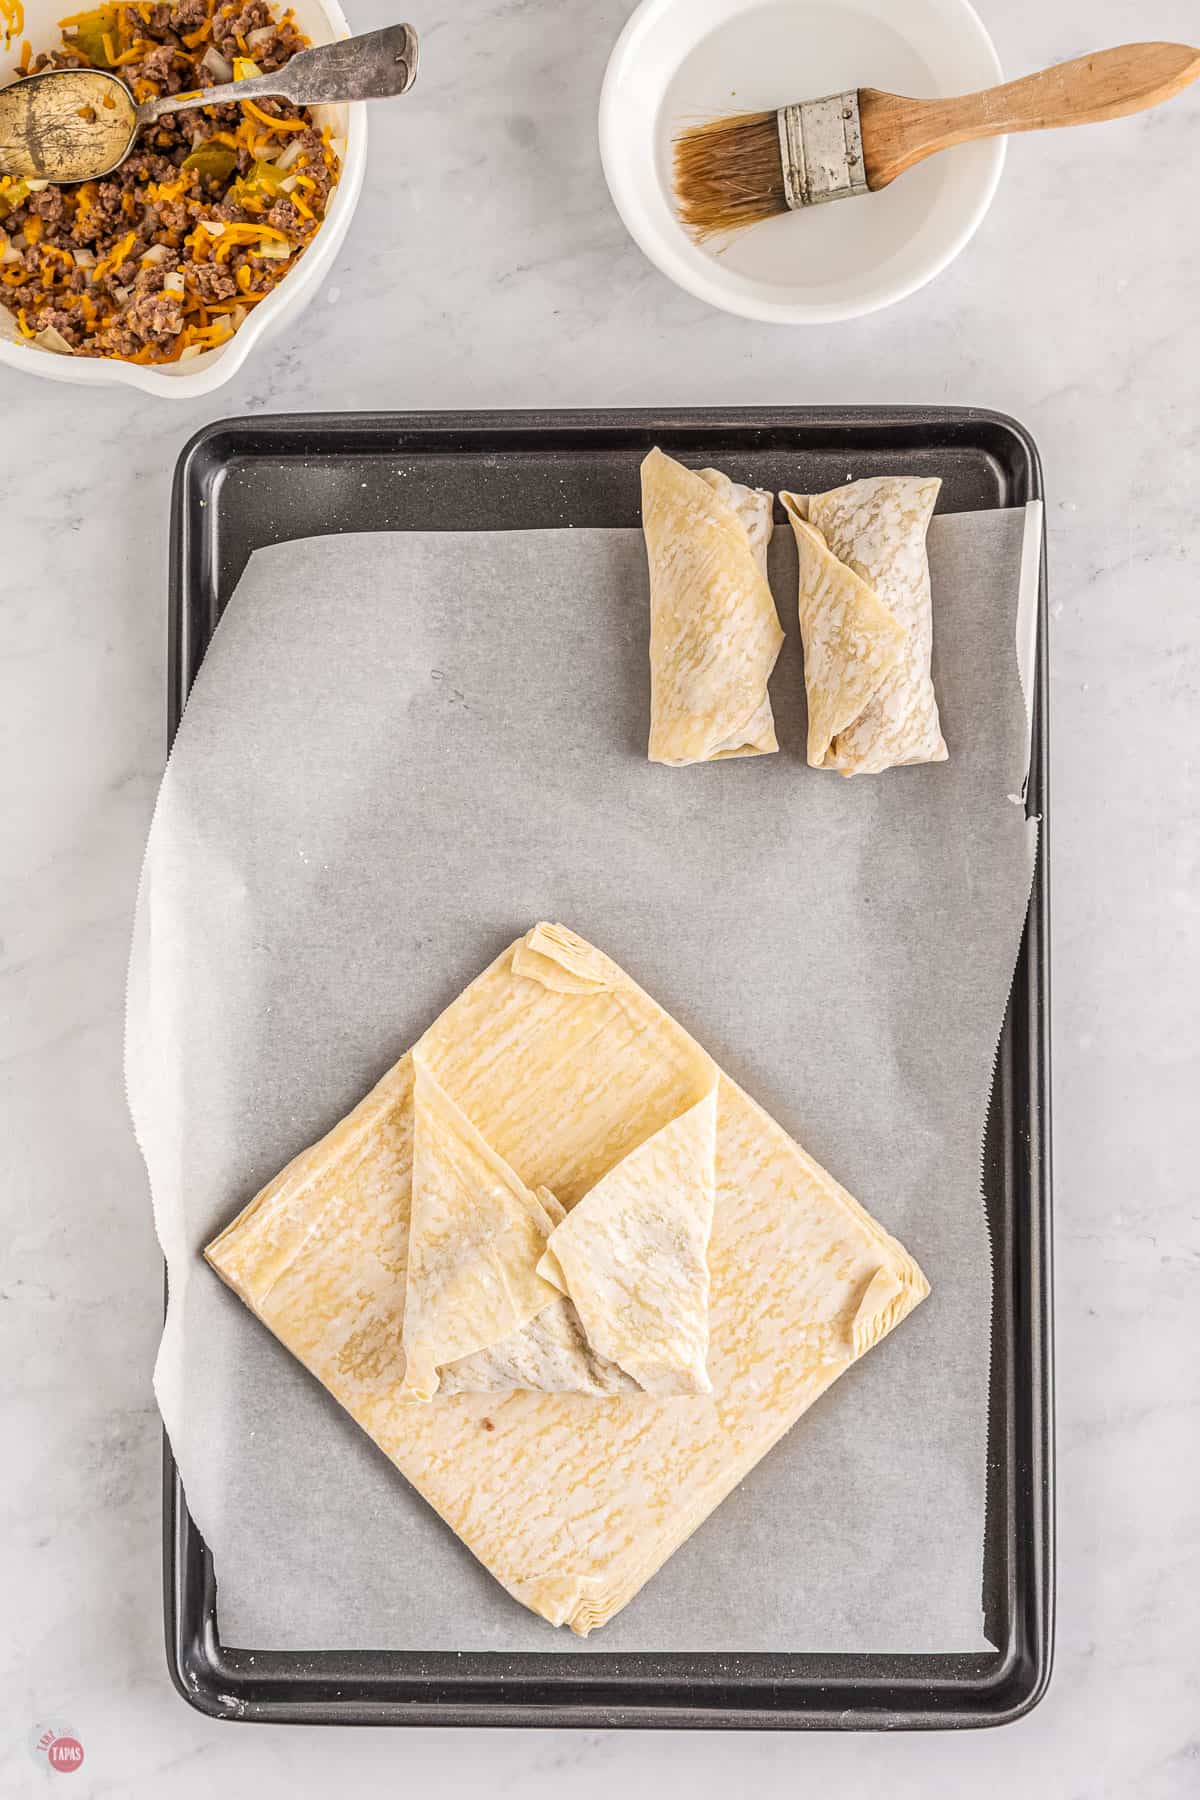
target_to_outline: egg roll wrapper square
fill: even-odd
[[[413,1167],[415,1056],[408,1052],[353,1112],[267,1186],[205,1251],[214,1269],[354,1418],[510,1595],[549,1622],[585,1635],[617,1613],[842,1371],[892,1329],[929,1291],[917,1263],[802,1148],[722,1074],[682,1028],[603,955],[557,927],[571,989],[557,992],[521,969],[557,960],[536,932],[501,955],[446,1011],[417,1046],[417,1057],[532,1191],[548,1187],[569,1210],[630,1152],[712,1094],[715,1114],[715,1188],[708,1262],[708,1394],[664,1398],[642,1393],[458,1393],[415,1407],[405,1393],[404,1316]]]

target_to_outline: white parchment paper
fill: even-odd
[[[990,1075],[1030,888],[1035,839],[1021,809],[1028,741],[1016,647],[1027,517],[1020,510],[936,518],[931,532],[937,684],[950,762],[851,781],[808,770],[791,533],[777,532],[771,577],[788,638],[772,687],[781,754],[676,771],[646,763],[648,586],[640,533],[592,531],[348,536],[281,545],[255,555],[206,654],[164,781],[147,853],[131,966],[127,1059],[131,1107],[147,1161],[171,1294],[155,1382],[191,1509],[214,1554],[222,1640],[245,1648],[596,1651],[967,1651],[984,1647],[981,1594],[991,1282],[979,1170]],[[200,1249],[288,1159],[331,1127],[501,947],[540,918],[563,921],[609,952],[910,1249],[931,1279],[933,1295],[900,1330],[837,1383],[615,1621],[583,1643],[524,1612],[499,1588],[341,1410],[201,1262]]]

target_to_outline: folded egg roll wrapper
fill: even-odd
[[[808,760],[811,766],[853,775],[947,759],[931,672],[933,608],[926,538],[941,484],[937,479],[889,476],[864,479],[819,496],[779,494],[795,533],[799,562],[799,618],[803,641],[809,717]]]
[[[767,551],[773,529],[773,495],[739,485],[717,470],[692,471],[655,448],[642,464],[643,525],[649,563],[651,619],[650,648],[651,700],[649,760],[675,766],[770,753],[779,749],[767,686],[784,638],[767,578]]]

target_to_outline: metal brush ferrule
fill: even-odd
[[[777,114],[785,192],[789,210],[866,194],[868,190],[863,153],[861,123],[857,90],[783,108]]]

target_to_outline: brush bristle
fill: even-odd
[[[674,181],[679,217],[698,239],[753,224],[788,210],[784,183],[777,112],[743,115],[712,121],[685,131],[674,142]]]

